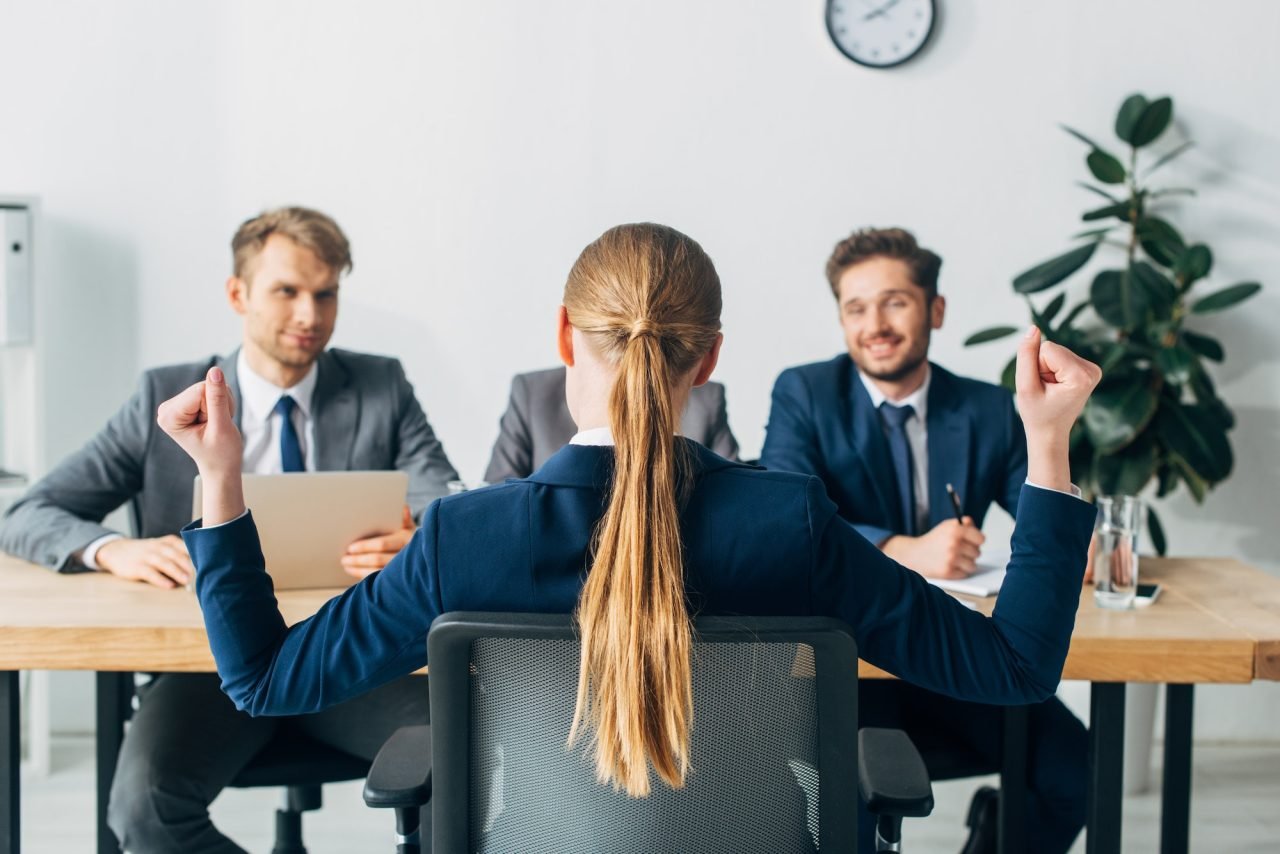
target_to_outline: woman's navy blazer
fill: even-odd
[[[970,610],[886,556],[840,518],[817,478],[735,464],[683,439],[690,458],[693,484],[681,516],[690,606],[696,613],[751,615],[827,615],[851,625],[862,659],[928,689],[972,701],[1012,704],[1040,701],[1055,691],[1068,648],[1095,514],[1093,507],[1070,495],[1037,488],[1022,489],[1008,573],[991,618]],[[314,713],[426,665],[426,635],[435,616],[453,610],[569,613],[574,609],[587,569],[592,532],[606,505],[613,459],[611,447],[569,445],[529,477],[435,501],[408,546],[386,566],[327,603],[314,617],[288,628],[278,610],[251,515],[206,530],[194,522],[183,534],[197,569],[196,588],[224,689],[239,708],[257,716]]]

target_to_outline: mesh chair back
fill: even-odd
[[[638,800],[597,782],[585,738],[572,748],[566,746],[576,695],[580,651],[568,617],[541,615],[448,614],[435,622],[430,636],[435,850],[439,852],[585,852],[800,852],[853,850],[856,797],[856,651],[846,627],[836,621],[812,618],[705,618],[697,622],[693,662],[694,719],[691,740],[692,769],[685,787],[675,791],[654,778],[653,794]]]

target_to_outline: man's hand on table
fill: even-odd
[[[95,562],[105,571],[122,578],[140,581],[159,587],[169,589],[187,585],[194,576],[195,571],[184,543],[180,537],[172,535],[149,539],[135,539],[121,538],[108,541],[98,549]]]
[[[967,577],[975,572],[977,559],[985,537],[969,517],[965,517],[963,523],[953,519],[944,521],[920,537],[893,536],[882,543],[881,550],[897,562],[930,578],[954,579]]]
[[[345,572],[356,578],[363,578],[383,568],[411,539],[416,529],[407,504],[403,509],[402,528],[389,533],[356,541],[349,546],[341,561]]]

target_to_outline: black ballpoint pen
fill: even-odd
[[[951,501],[955,515],[956,520],[963,524],[964,520],[961,502],[959,496],[951,483],[946,483],[946,489]]]

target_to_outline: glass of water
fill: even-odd
[[[1138,582],[1138,535],[1141,516],[1141,501],[1133,496],[1104,496],[1097,499],[1095,579],[1095,600],[1097,605],[1104,608],[1125,609],[1132,607]]]

